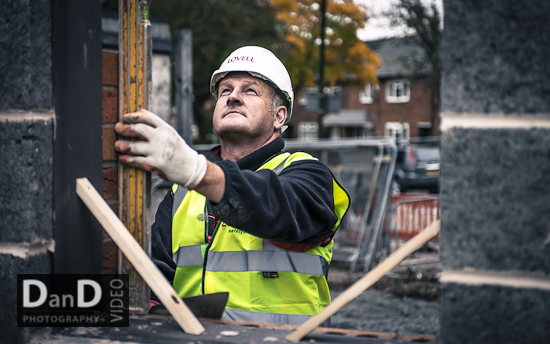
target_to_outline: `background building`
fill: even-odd
[[[410,129],[410,137],[439,136],[438,104],[436,87],[429,79],[430,70],[426,69],[414,72],[408,68],[405,61],[407,57],[422,57],[423,52],[415,44],[408,42],[406,37],[388,39],[366,42],[373,51],[380,55],[384,64],[377,74],[379,85],[368,84],[362,87],[352,84],[345,84],[335,88],[329,88],[332,92],[337,91],[341,94],[340,110],[335,112],[329,111],[324,118],[324,123],[326,138],[386,136],[386,123],[406,123]],[[308,99],[307,94],[299,99],[295,107],[286,137],[304,139],[317,137],[317,112],[308,110]]]

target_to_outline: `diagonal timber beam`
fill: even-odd
[[[85,204],[126,257],[135,269],[156,294],[162,303],[185,332],[191,334],[200,334],[205,330],[202,325],[181,299],[160,271],[105,201],[99,194],[87,178],[79,178],[76,182],[76,193]]]
[[[310,333],[331,316],[362,293],[395,267],[407,257],[439,233],[440,227],[440,220],[437,220],[411,239],[392,254],[386,259],[356,282],[336,298],[332,303],[319,313],[311,318],[286,337],[286,339],[294,342],[298,342],[304,337]]]

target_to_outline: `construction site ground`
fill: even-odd
[[[398,266],[353,301],[349,303],[331,317],[331,327],[365,331],[395,333],[398,337],[411,334],[438,337],[439,333],[439,307],[440,289],[439,276],[441,272],[441,265],[436,254],[414,254],[406,261],[423,263],[411,265],[403,263]],[[366,274],[363,272],[350,272],[348,263],[332,262],[328,279],[333,300],[343,291]]]
[[[330,328],[318,328],[301,342],[335,343],[402,344],[420,342],[438,343],[438,328],[440,287],[438,281],[441,268],[436,255],[431,255],[412,255],[413,261],[427,261],[431,263],[417,264],[412,268],[405,264],[398,266],[367,290],[332,316]],[[236,322],[219,320],[201,319],[206,331],[198,336],[184,333],[174,319],[169,315],[130,315],[130,327],[76,328],[48,328],[34,334],[30,344],[67,344],[71,343],[88,344],[97,344],[109,342],[134,343],[259,343],[269,342],[280,343],[290,343],[284,338],[298,327],[297,326],[248,322]],[[363,272],[350,272],[348,263],[333,262],[329,274],[329,278],[333,299],[359,279],[364,276]]]

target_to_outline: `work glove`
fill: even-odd
[[[155,114],[143,109],[137,112],[124,115],[121,122],[115,124],[115,129],[120,135],[130,137],[137,137],[142,140],[134,141],[119,140],[115,142],[115,149],[124,154],[119,156],[120,160],[126,164],[154,172],[166,180],[175,183],[189,189],[195,188],[205,176],[207,168],[207,161],[204,155],[198,153],[187,145],[175,129]]]

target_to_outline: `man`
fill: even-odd
[[[268,50],[258,47],[243,47],[233,52],[211,76],[211,91],[216,100],[212,124],[222,144],[203,156],[190,148],[172,127],[153,114],[144,110],[123,117],[124,123],[116,123],[118,134],[146,139],[138,142],[117,141],[115,145],[123,162],[155,172],[175,185],[160,205],[152,229],[152,258],[182,297],[226,291],[230,294],[223,318],[235,320],[301,324],[331,303],[326,279],[332,255],[332,238],[349,206],[349,197],[334,179],[326,166],[306,153],[281,153],[285,143],[281,137],[281,128],[290,119],[294,98],[290,78],[284,65]]]

